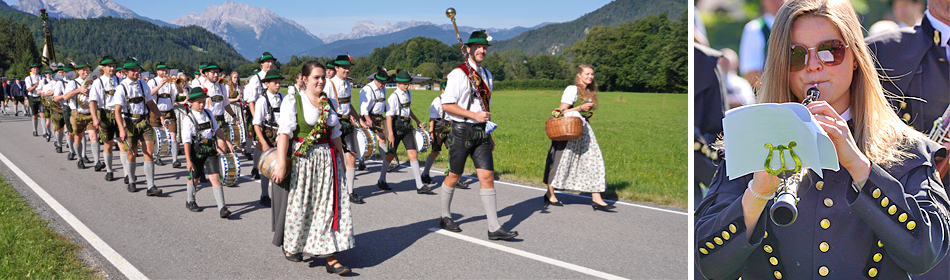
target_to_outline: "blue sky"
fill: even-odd
[[[315,35],[321,33],[326,34],[349,33],[352,25],[360,21],[370,20],[377,24],[382,24],[387,21],[392,23],[411,20],[428,21],[438,24],[450,22],[444,14],[445,9],[451,6],[459,11],[457,18],[458,23],[465,26],[507,28],[518,26],[533,26],[543,22],[563,22],[573,20],[610,2],[609,0],[574,1],[563,0],[533,1],[504,1],[500,0],[468,1],[389,1],[367,0],[356,1],[292,0],[269,1],[263,0],[237,0],[236,2],[258,7],[265,7],[281,16],[293,20],[309,29]],[[112,0],[144,16],[169,21],[191,12],[200,13],[209,5],[223,5],[224,0],[159,1],[123,0]],[[168,3],[181,3],[169,6]]]
[[[265,7],[281,16],[293,20],[307,28],[314,34],[324,34],[349,33],[352,25],[360,21],[370,20],[377,24],[412,20],[430,21],[436,24],[452,23],[443,13],[449,6],[458,9],[457,21],[459,25],[486,28],[509,28],[517,26],[529,27],[545,22],[563,22],[570,21],[606,5],[611,0],[588,0],[584,1],[568,0],[525,1],[497,0],[467,1],[439,1],[435,0],[413,1],[379,1],[375,0],[341,1],[309,0],[232,0],[258,7]],[[205,7],[212,5],[221,6],[226,0],[178,0],[156,1],[128,0],[111,0],[144,16],[169,22],[181,16],[192,12],[201,13]],[[12,6],[19,0],[3,0]]]

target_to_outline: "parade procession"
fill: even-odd
[[[543,232],[516,231],[534,213],[561,212],[577,222],[591,218],[610,227],[631,227],[631,223],[611,223],[633,203],[619,202],[607,179],[613,171],[606,160],[617,127],[595,137],[600,119],[609,120],[610,115],[593,116],[598,109],[613,106],[598,88],[597,64],[560,65],[567,78],[552,97],[532,99],[530,106],[544,107],[543,122],[530,122],[531,132],[544,137],[532,151],[537,182],[508,181],[509,158],[524,156],[498,152],[498,146],[520,146],[522,140],[498,132],[520,134],[522,129],[497,118],[522,118],[495,91],[499,70],[485,63],[496,43],[489,31],[457,25],[455,8],[448,8],[442,18],[454,33],[452,53],[461,59],[442,62],[447,70],[436,77],[424,77],[416,70],[365,64],[346,51],[289,64],[276,52],[265,50],[251,59],[253,65],[203,59],[197,63],[177,57],[149,57],[129,52],[95,53],[94,59],[62,51],[54,12],[40,9],[44,31],[38,59],[24,67],[29,74],[17,78],[14,68],[6,69],[0,105],[3,116],[0,129],[4,135],[27,139],[19,150],[28,153],[28,157],[0,149],[4,177],[15,174],[43,200],[41,189],[51,184],[76,193],[43,202],[55,208],[65,204],[73,212],[95,213],[120,225],[106,227],[84,218],[103,240],[69,221],[68,215],[56,212],[89,243],[82,243],[127,278],[230,278],[241,272],[254,279],[261,275],[241,271],[240,266],[255,266],[239,254],[306,264],[293,266],[325,269],[327,274],[349,276],[394,257],[418,239],[445,236],[530,259],[566,268],[569,274],[535,274],[539,277],[615,276],[525,252],[519,242],[532,239],[558,247],[569,243],[553,241],[588,233],[586,228],[563,228],[568,234],[556,236],[568,221],[538,219]],[[180,266],[156,275],[129,253],[138,245],[101,245],[141,238],[145,247],[163,247],[159,243],[181,243],[160,254]],[[179,267],[190,258],[215,257],[216,248],[240,249],[224,275],[209,266]],[[651,220],[670,215],[682,220],[686,212],[647,206],[645,211],[659,211]],[[38,183],[22,175],[12,163],[39,166],[27,168]],[[231,242],[271,245],[249,252]],[[483,278],[487,275],[432,274],[427,277]],[[511,190],[533,189],[528,199],[511,197]],[[377,207],[387,207],[385,216],[362,218]],[[358,67],[374,69],[368,77],[350,71]],[[366,232],[378,224],[397,233]],[[255,213],[266,213],[266,225],[251,219]],[[686,237],[685,222],[676,224],[678,237]],[[143,235],[126,226],[151,228]],[[425,211],[404,210],[426,202]],[[226,239],[237,229],[245,233],[237,239]],[[623,246],[641,246],[652,241],[641,240]],[[80,199],[89,196],[102,198],[95,203]],[[379,274],[370,278],[408,277]],[[130,260],[112,260],[120,253]],[[393,227],[389,222],[405,223],[405,227]],[[663,249],[676,247],[663,240]],[[377,249],[395,245],[402,249]],[[621,219],[639,219],[636,214]]]

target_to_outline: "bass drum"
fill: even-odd
[[[369,129],[365,128],[355,128],[355,131],[357,146],[356,152],[360,160],[365,160],[369,158],[373,153],[377,147],[378,143],[376,138],[376,134]]]
[[[233,143],[235,150],[241,150],[244,146],[246,133],[244,127],[239,124],[228,123],[227,131],[228,133],[228,139]]]
[[[171,143],[172,139],[169,139],[170,135],[169,130],[164,127],[152,127],[156,147],[155,145],[156,152],[158,156],[171,156]]]
[[[220,174],[222,178],[222,185],[231,187],[236,185],[237,181],[240,176],[240,161],[236,154],[232,153],[227,154],[220,154],[219,156],[221,161],[220,168]]]
[[[417,152],[422,153],[427,152],[430,146],[431,142],[431,138],[429,134],[426,130],[418,128],[414,130],[414,136],[417,148]]]
[[[186,108],[181,106],[176,105],[173,109],[174,113],[176,116],[176,137],[175,141],[182,144],[182,137],[181,128],[183,127],[183,123],[187,121],[190,122],[190,118],[187,114]]]

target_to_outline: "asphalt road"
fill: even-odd
[[[375,187],[380,162],[368,162],[369,171],[357,171],[356,190],[368,203],[353,206],[356,247],[337,255],[343,264],[353,268],[350,277],[417,279],[569,279],[588,278],[687,279],[691,268],[688,258],[688,216],[684,210],[620,201],[614,212],[592,211],[589,198],[570,194],[558,194],[565,207],[546,207],[542,201],[543,189],[496,181],[498,214],[504,227],[521,233],[517,239],[509,241],[489,241],[483,208],[479,197],[477,180],[466,178],[473,188],[457,190],[452,207],[453,216],[464,232],[454,233],[438,230],[439,206],[438,189],[427,195],[416,194],[410,169],[405,165],[387,176],[393,191],[381,191]],[[303,263],[293,263],[284,259],[279,248],[270,244],[271,210],[258,204],[260,185],[245,176],[237,187],[224,189],[227,205],[233,213],[227,220],[219,218],[211,189],[203,188],[197,193],[197,204],[206,211],[192,214],[185,207],[185,169],[172,169],[170,164],[156,168],[156,183],[164,192],[160,197],[147,197],[144,191],[130,194],[120,180],[105,182],[103,172],[77,169],[75,161],[67,161],[65,153],[55,154],[52,144],[39,137],[32,137],[29,117],[0,116],[0,155],[4,159],[0,172],[38,206],[38,210],[78,243],[85,246],[84,254],[110,278],[195,279],[244,279],[337,278],[324,272],[325,260],[306,256]],[[141,156],[137,170],[140,189],[145,187]],[[249,175],[251,162],[242,161],[242,173]],[[430,174],[436,182],[444,178],[440,169]],[[49,194],[47,198],[30,188],[31,184]],[[116,151],[114,162],[117,169],[122,168]],[[101,243],[115,252],[103,252]],[[75,228],[77,222],[89,231]],[[54,207],[50,199],[63,207]]]

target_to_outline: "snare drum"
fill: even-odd
[[[355,128],[356,139],[357,143],[357,150],[355,151],[359,157],[358,160],[364,160],[369,158],[373,153],[378,145],[375,133],[369,129],[365,128]]]
[[[221,167],[220,174],[222,178],[222,185],[227,186],[234,186],[240,176],[240,161],[237,155],[233,153],[227,154],[219,154],[220,162],[221,160],[220,169]]]
[[[152,127],[155,140],[155,145],[156,151],[158,156],[169,156],[171,153],[171,143],[170,134],[168,129],[164,127]]]
[[[424,153],[429,149],[431,141],[431,137],[427,131],[423,129],[414,129],[414,136],[416,144],[417,150],[420,153]]]

